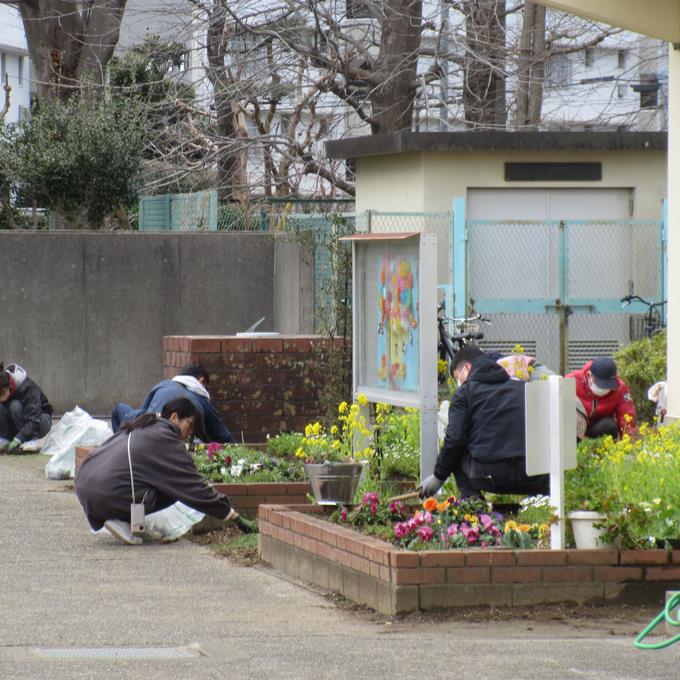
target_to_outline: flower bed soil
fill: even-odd
[[[331,511],[320,506],[261,505],[259,509],[260,553],[262,559],[284,573],[333,592],[387,615],[444,608],[475,606],[514,607],[556,603],[569,603],[599,605],[620,603],[662,605],[667,589],[675,588],[680,575],[680,550],[535,550],[481,549],[411,552],[328,521],[323,517]]]

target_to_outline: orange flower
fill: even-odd
[[[422,504],[425,511],[431,512],[437,508],[437,502],[435,498],[428,498]]]
[[[446,500],[441,503],[437,504],[437,508],[438,512],[442,513],[446,511],[450,504],[448,500]]]

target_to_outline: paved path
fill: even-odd
[[[645,617],[626,625],[603,622],[579,628],[561,623],[540,623],[524,620],[472,624],[452,619],[430,623],[413,618],[394,620],[338,608],[320,594],[280,578],[267,568],[246,568],[212,556],[209,550],[185,540],[170,545],[122,546],[105,537],[91,535],[69,483],[44,480],[45,456],[0,457],[3,494],[0,534],[0,680],[94,678],[101,680],[124,678],[165,679],[243,678],[300,679],[351,678],[512,680],[519,679],[665,680],[680,677],[680,644],[663,651],[643,652],[633,648],[631,634]],[[130,659],[142,647],[144,654],[192,654],[184,658]],[[84,654],[108,654],[116,647],[125,658],[83,658]]]

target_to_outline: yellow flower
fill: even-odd
[[[318,435],[321,434],[322,427],[320,422],[314,422],[312,426],[312,431],[314,435]]]
[[[476,524],[478,520],[476,516],[469,514],[464,514],[464,519],[471,524]]]
[[[539,532],[541,536],[545,535],[546,534],[550,531],[550,527],[548,523],[543,523],[539,525]]]
[[[363,452],[363,456],[366,458],[370,458],[373,454],[373,449],[370,447],[366,447]]]
[[[514,354],[524,354],[525,350],[521,344],[517,343],[513,348],[513,350],[512,350]]]
[[[439,359],[437,363],[437,367],[438,373],[443,374],[447,373],[448,369],[448,363],[447,361],[443,359]]]
[[[311,424],[307,424],[305,427],[305,431],[304,433],[306,437],[311,437],[313,434],[313,429]]]
[[[511,530],[517,530],[518,528],[518,524],[514,520],[511,520],[507,521],[504,528],[504,532],[507,532]]]
[[[333,425],[330,429],[330,434],[333,436],[337,435],[339,431],[339,429],[337,425]]]
[[[449,506],[450,504],[448,500],[446,500],[437,505],[437,510],[440,512],[445,512]]]
[[[338,407],[338,411],[341,415],[342,414],[346,413],[348,409],[348,404],[346,401],[342,401],[339,405]]]
[[[335,441],[334,439],[331,445],[333,449],[338,450],[341,448],[341,443],[340,441],[336,439]]]
[[[366,406],[368,403],[368,399],[365,395],[361,393],[357,395],[357,401],[360,406]]]
[[[527,533],[531,530],[531,525],[527,524],[519,524],[517,528],[519,532]]]
[[[296,457],[301,459],[304,458],[305,458],[305,452],[303,448],[301,447],[300,447],[296,450],[295,455]]]

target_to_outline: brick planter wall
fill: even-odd
[[[311,486],[309,482],[288,482],[284,483],[215,483],[211,485],[215,490],[227,496],[235,510],[240,514],[246,517],[253,518],[257,516],[259,506],[263,504],[282,503],[296,505],[303,505],[308,503],[306,494],[311,493]],[[193,533],[204,533],[223,526],[226,521],[206,515],[202,520],[193,527]]]
[[[319,387],[325,384],[328,378],[328,352],[342,348],[342,338],[332,339],[319,336],[282,336],[266,338],[243,338],[232,336],[163,336],[163,364],[165,378],[173,377],[184,364],[200,363],[209,371],[211,399],[237,441],[263,442],[268,434],[290,431],[302,431],[305,425],[319,417]]]
[[[262,505],[259,510],[260,550],[263,559],[285,573],[328,590],[337,592],[357,603],[366,605],[384,614],[392,615],[412,611],[461,606],[514,606],[569,602],[599,604],[607,602],[663,604],[665,591],[676,587],[680,574],[680,551],[586,550],[528,550],[482,549],[411,552],[322,519],[324,509],[317,506]]]

